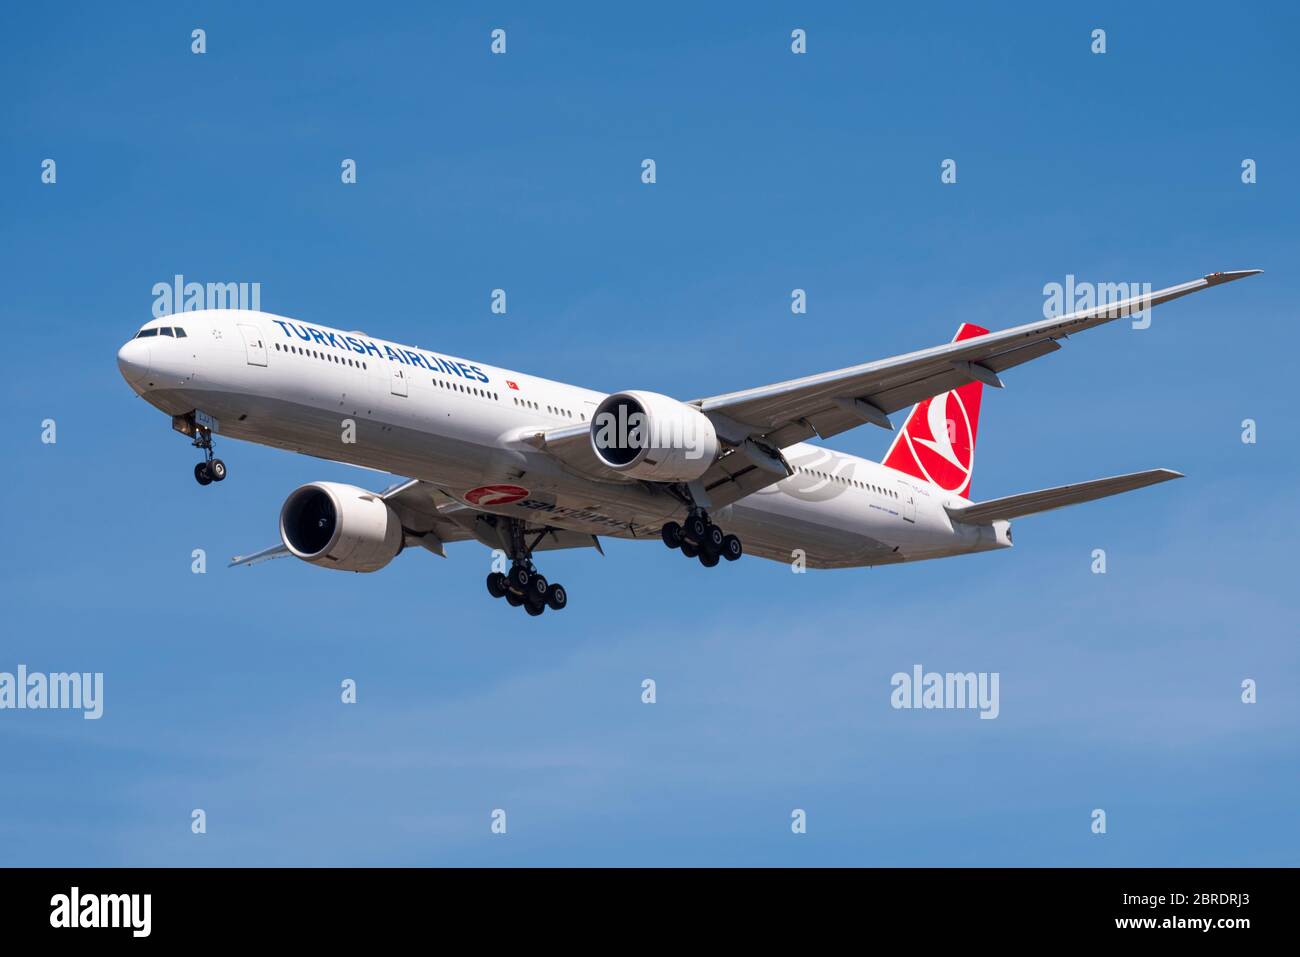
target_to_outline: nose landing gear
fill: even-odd
[[[197,425],[193,442],[194,446],[204,451],[204,461],[197,464],[194,469],[195,480],[201,485],[205,486],[213,482],[221,482],[227,477],[227,469],[225,463],[220,459],[214,457],[212,440],[210,430]]]
[[[197,482],[204,486],[225,480],[228,469],[223,461],[213,456],[212,428],[197,421],[203,413],[192,412],[173,417],[172,424],[174,429],[191,438],[193,446],[203,451],[205,459],[194,467],[194,475]]]

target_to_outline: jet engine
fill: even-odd
[[[592,417],[590,434],[594,454],[607,467],[646,481],[690,482],[701,477],[716,459],[719,449],[717,433],[710,419],[696,408],[664,395],[641,391],[615,393],[600,403]]]
[[[316,482],[302,486],[291,493],[285,501],[280,514],[280,532],[283,543],[292,554],[305,561],[328,568],[357,572],[374,572],[384,567],[402,550],[404,535],[400,520],[394,512],[378,495],[358,487],[330,482]]]

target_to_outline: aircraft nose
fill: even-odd
[[[126,342],[119,350],[117,358],[119,368],[126,381],[133,386],[143,381],[148,373],[150,366],[150,350],[148,342],[138,339],[133,339]]]

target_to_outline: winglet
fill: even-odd
[[[1224,271],[1220,271],[1209,274],[1203,277],[1206,282],[1211,285],[1217,285],[1233,281],[1262,273],[1263,269],[1245,269],[1247,270]]]

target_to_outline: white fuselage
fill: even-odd
[[[650,483],[598,480],[574,470],[523,440],[537,432],[590,421],[603,393],[374,338],[252,311],[207,309],[152,320],[143,329],[181,327],[186,335],[133,338],[119,352],[119,364],[133,389],[153,405],[174,416],[198,410],[218,420],[218,434],[422,480],[464,503],[466,491],[489,484],[512,484],[528,488],[528,499],[506,506],[469,502],[482,510],[594,535],[657,539],[663,522],[686,515],[682,502]],[[712,513],[713,521],[741,538],[747,553],[789,563],[801,556],[809,567],[853,567],[941,557],[1010,546],[1007,523],[979,527],[953,522],[942,506],[962,500],[940,488],[865,459],[801,443],[784,450],[795,474]]]

